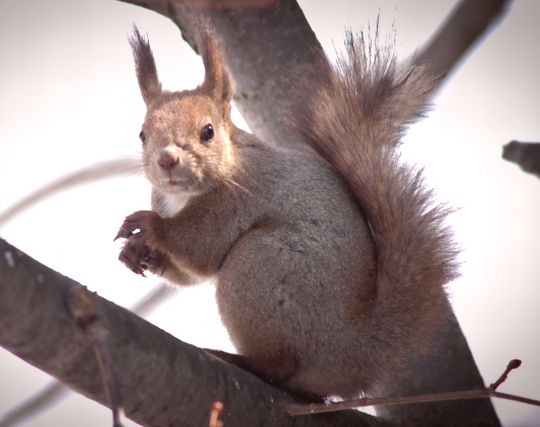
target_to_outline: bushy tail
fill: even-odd
[[[455,261],[456,251],[449,232],[442,223],[449,209],[433,205],[430,191],[424,188],[421,171],[401,163],[396,148],[405,127],[424,113],[427,99],[435,81],[425,76],[422,69],[411,65],[399,66],[390,47],[378,48],[371,42],[366,42],[363,36],[356,37],[347,33],[346,53],[330,72],[330,83],[321,84],[305,104],[305,111],[300,109],[293,114],[293,125],[306,141],[334,166],[350,186],[370,225],[376,249],[377,270],[377,299],[383,304],[377,304],[377,317],[391,313],[392,320],[405,328],[399,334],[422,333],[421,328],[413,332],[406,329],[431,322],[424,317],[437,316],[434,312],[444,301],[443,285],[456,275]],[[309,85],[313,89],[313,82],[306,82],[303,91]]]

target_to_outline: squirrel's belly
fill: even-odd
[[[344,353],[340,347],[347,346],[350,353],[350,343],[358,341],[357,331],[351,328],[352,308],[355,300],[370,290],[360,290],[364,284],[358,282],[359,277],[366,277],[366,272],[372,269],[373,261],[369,256],[359,260],[358,254],[363,253],[367,236],[361,231],[352,231],[348,234],[324,236],[315,243],[304,235],[291,236],[290,230],[263,230],[252,231],[236,243],[228,255],[217,277],[217,302],[222,319],[239,354],[250,357],[259,357],[270,354],[292,353],[297,360],[299,375],[296,386],[312,384],[312,388],[318,388],[317,384],[324,376],[317,377],[316,373],[319,369],[318,355],[332,359],[331,354]]]

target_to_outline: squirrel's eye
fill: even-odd
[[[139,137],[143,144],[145,144],[146,140],[146,137],[143,130],[141,130],[139,134]]]
[[[201,129],[200,136],[200,140],[203,142],[207,142],[213,139],[214,137],[214,130],[212,125],[211,124],[207,124]]]

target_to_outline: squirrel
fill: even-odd
[[[139,85],[147,110],[141,132],[143,169],[152,186],[151,211],[138,211],[126,217],[116,237],[126,239],[118,258],[138,275],[149,271],[183,287],[211,278],[215,279],[218,310],[238,355],[209,350],[213,354],[253,372],[268,381],[303,396],[348,398],[377,392],[384,383],[398,376],[407,377],[414,356],[427,354],[441,324],[447,320],[445,284],[456,276],[455,248],[450,230],[443,224],[449,209],[432,201],[432,192],[424,187],[421,170],[401,163],[397,148],[406,125],[423,115],[433,82],[419,67],[398,64],[390,49],[374,47],[362,37],[347,33],[346,53],[334,67],[324,58],[328,80],[298,82],[297,88],[307,102],[287,114],[289,125],[312,149],[299,150],[271,145],[234,126],[230,116],[233,85],[224,63],[218,38],[210,26],[202,26],[197,46],[205,67],[204,83],[192,90],[173,92],[162,90],[150,44],[135,27],[130,39]]]

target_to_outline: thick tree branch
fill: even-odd
[[[56,380],[52,379],[48,384],[6,412],[0,415],[0,427],[11,427],[23,423],[29,419],[37,416],[41,413],[50,409],[55,405],[63,400],[63,398],[69,395],[69,388],[64,384]],[[165,300],[174,291],[167,283],[163,282],[130,309],[135,313],[142,316]]]
[[[446,77],[472,48],[504,15],[512,0],[461,0],[436,32],[415,58],[415,63],[426,65],[430,73],[435,76]]]
[[[283,112],[294,107],[299,100],[290,96],[299,72],[306,72],[306,67],[298,68],[297,63],[316,64],[322,61],[320,46],[315,36],[297,3],[291,0],[279,1],[276,8],[242,8],[227,12],[189,7],[182,0],[121,0],[151,9],[172,19],[182,31],[182,36],[194,47],[197,36],[196,18],[202,13],[210,18],[223,42],[225,58],[237,88],[236,103],[252,130],[266,141],[291,146],[302,147],[303,143],[290,135]],[[416,359],[414,366],[414,382],[396,378],[390,383],[380,385],[379,394],[386,396],[400,396],[483,388],[484,384],[462,332],[449,304],[446,308],[450,320],[439,333],[439,339],[430,356]],[[490,400],[481,400],[384,407],[377,410],[381,415],[401,425],[422,426],[500,426]],[[425,53],[422,57],[426,59],[435,53]],[[313,70],[325,70],[314,66]]]
[[[129,418],[145,426],[208,426],[211,403],[217,400],[222,401],[226,407],[221,416],[226,426],[342,426],[346,425],[373,426],[385,425],[372,417],[352,412],[341,414],[292,418],[285,413],[285,405],[292,400],[287,394],[262,382],[257,378],[231,365],[218,361],[201,350],[178,340],[128,311],[96,296],[95,309],[106,337],[106,346],[122,400],[121,405]],[[0,345],[30,363],[56,377],[75,390],[109,407],[94,350],[96,334],[88,334],[88,325],[94,321],[91,316],[74,315],[73,299],[86,289],[72,280],[40,264],[0,238]]]

